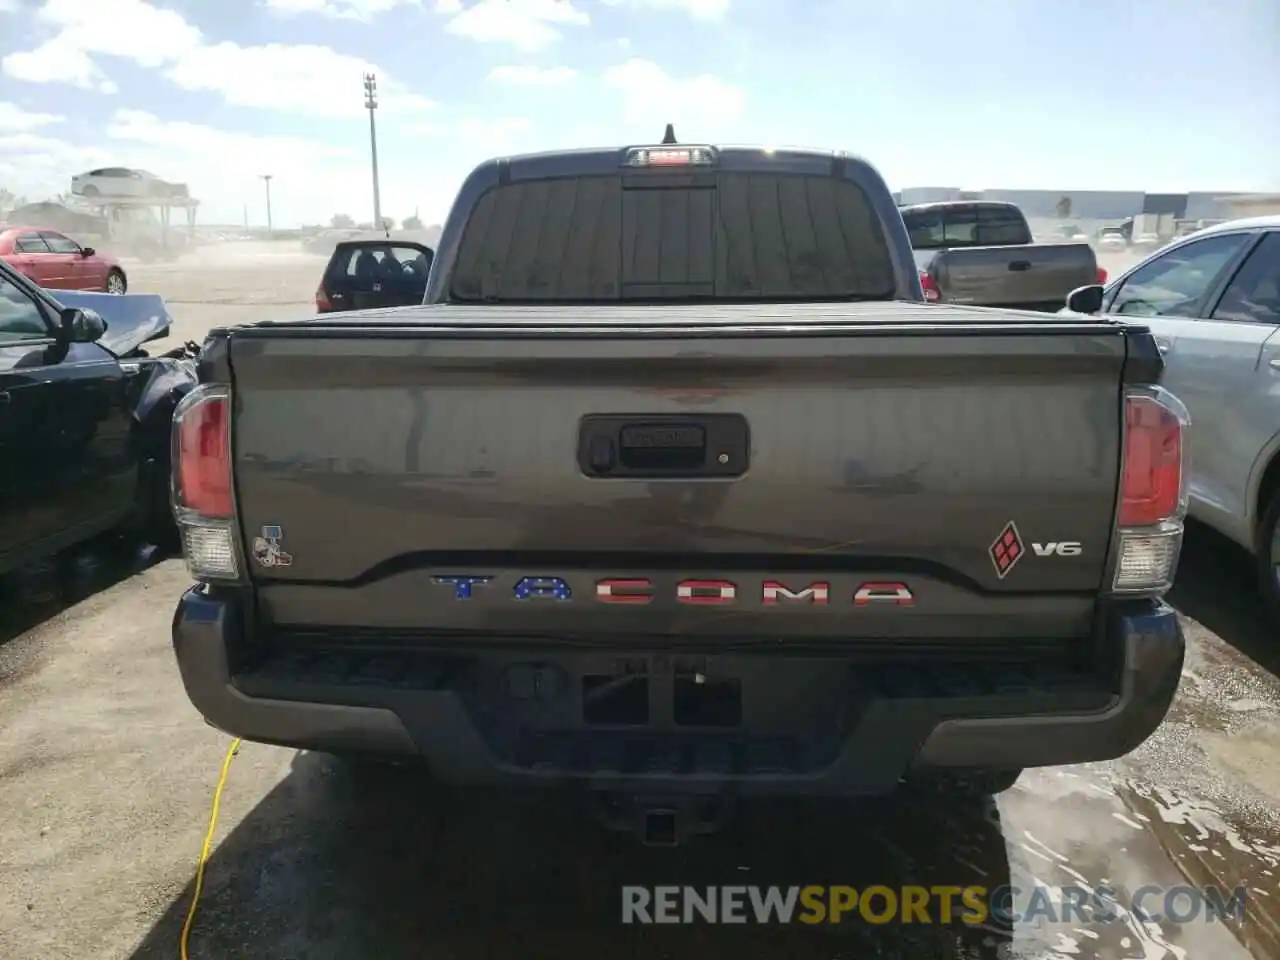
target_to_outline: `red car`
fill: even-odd
[[[41,228],[21,226],[0,226],[0,257],[16,270],[40,286],[52,290],[77,290],[124,294],[127,289],[127,277],[117,261],[99,254],[91,247],[84,247],[58,232]]]

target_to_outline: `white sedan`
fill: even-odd
[[[128,168],[118,167],[96,169],[72,177],[70,190],[73,194],[89,198],[100,197],[126,197],[131,198],[154,197],[188,197],[188,189],[186,184],[168,182],[147,171]]]

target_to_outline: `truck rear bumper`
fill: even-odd
[[[525,729],[528,704],[508,712],[497,708],[487,681],[458,658],[432,661],[432,668],[387,679],[363,653],[337,676],[333,669],[341,654],[305,655],[277,663],[275,672],[233,666],[252,648],[239,595],[216,596],[197,586],[183,596],[173,621],[173,644],[189,700],[212,726],[248,740],[310,750],[423,759],[441,781],[460,784],[582,784],[591,788],[663,793],[729,791],[745,794],[854,795],[890,792],[913,768],[1005,769],[1099,761],[1121,756],[1141,744],[1161,724],[1176,690],[1186,649],[1176,613],[1163,602],[1131,602],[1110,608],[1105,615],[1106,647],[1117,654],[1109,690],[1066,682],[1051,686],[998,682],[958,691],[942,689],[937,678],[919,684],[860,681],[850,688],[847,707],[823,726],[783,737],[707,731],[592,728],[571,721],[562,728]],[[542,649],[519,658],[539,657],[547,669],[571,676],[554,666],[561,655]],[[771,672],[795,661],[774,654],[754,655]],[[525,673],[525,693],[537,693],[539,681]],[[859,678],[876,672],[859,668]]]

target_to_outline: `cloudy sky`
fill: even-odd
[[[1280,5],[1273,0],[1220,0],[1214,6],[1188,0],[967,0],[163,0],[0,0],[0,186],[35,199],[66,190],[71,174],[105,164],[138,166],[190,184],[206,222],[265,221],[261,174],[271,173],[276,223],[322,222],[338,211],[369,219],[372,208],[362,73],[377,72],[381,106],[377,114],[384,213],[441,220],[461,179],[475,163],[493,155],[568,146],[638,143],[658,138],[669,120],[685,141],[787,144],[852,150],[871,159],[893,186],[1044,187],[1053,189],[1280,190]]]

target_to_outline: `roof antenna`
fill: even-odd
[[[673,124],[667,123],[665,132],[662,144],[666,145],[671,144],[676,144],[677,142],[674,132]]]

